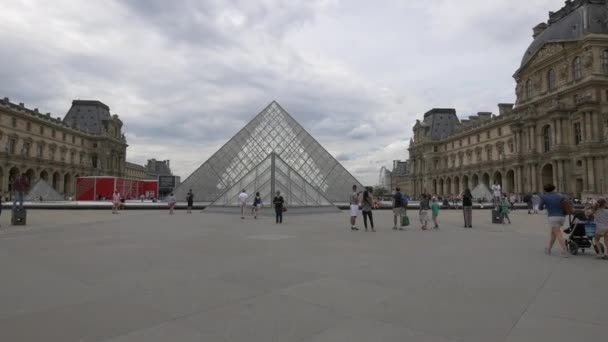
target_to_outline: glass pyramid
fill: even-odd
[[[246,189],[250,196],[258,190],[265,204],[269,203],[273,190],[280,190],[288,205],[297,206],[322,206],[337,202],[347,202],[352,185],[357,185],[359,189],[363,189],[362,185],[300,125],[278,104],[278,103],[274,101],[261,112],[185,180],[174,193],[179,200],[184,200],[189,189],[193,190],[196,201],[212,202],[216,205],[235,205],[239,190]]]

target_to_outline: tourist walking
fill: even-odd
[[[356,227],[356,220],[358,215],[359,209],[360,200],[359,199],[359,195],[357,192],[357,186],[353,184],[352,189],[353,191],[349,197],[350,209],[350,216],[351,230],[356,231],[360,230]]]
[[[168,206],[169,204],[170,214],[172,215],[174,214],[174,210],[177,200],[173,193],[171,193],[167,198]]]
[[[286,206],[285,208],[284,200],[280,193],[280,191],[276,191],[276,195],[273,200],[274,209],[275,209],[276,224],[282,224],[283,216],[283,212],[286,211]]]
[[[439,229],[438,221],[437,220],[439,213],[440,205],[436,197],[433,197],[432,200],[431,206],[432,220],[434,224],[434,229]]]
[[[594,244],[598,253],[597,257],[603,259],[608,260],[608,207],[606,199],[601,199],[597,200],[595,207],[594,216],[594,222],[596,225],[596,230],[594,238]],[[602,248],[600,239],[601,240],[602,236],[604,241],[604,248]]]
[[[393,197],[392,205],[393,207],[394,221],[394,225],[393,230],[404,230],[402,223],[403,221],[403,217],[405,217],[406,213],[404,198],[399,187],[397,187],[396,192]],[[398,225],[402,226],[398,228]]]
[[[373,219],[373,215],[372,211],[374,206],[374,202],[372,197],[367,189],[363,192],[363,196],[361,204],[362,210],[363,219],[366,233],[368,230],[368,217],[370,222],[371,232],[375,232],[374,224]]]
[[[470,190],[471,189],[466,188],[462,196],[463,209],[464,223],[464,227],[467,228],[472,228],[472,217],[473,197]]]
[[[427,230],[428,220],[429,220],[428,215],[428,211],[430,210],[429,199],[430,196],[426,194],[422,194],[420,202],[419,214],[419,218],[421,225],[421,229],[423,230]]]
[[[262,205],[262,200],[259,192],[256,192],[256,193],[252,206],[252,214],[254,215],[254,219],[257,219],[258,212]]]
[[[114,214],[118,214],[118,209],[120,205],[120,200],[121,196],[117,189],[115,189],[112,199],[112,213]]]
[[[505,219],[507,220],[510,225],[511,223],[511,221],[509,217],[509,210],[510,204],[505,196],[503,198],[500,204],[500,210],[501,220],[502,224],[505,224]]]
[[[245,189],[243,189],[239,195],[240,206],[241,214],[241,219],[245,219],[245,215],[246,203],[249,196],[248,195]]]
[[[562,209],[562,201],[566,200],[563,196],[555,192],[556,186],[549,184],[544,187],[545,194],[542,195],[539,207],[542,210],[546,208],[547,212],[549,226],[551,230],[549,244],[545,251],[546,254],[550,254],[555,241],[557,240],[562,249],[562,257],[568,257],[568,253],[564,237],[563,237],[561,229],[565,221],[565,214]]]
[[[187,206],[187,213],[190,214],[193,206],[193,200],[194,196],[191,188],[189,190],[186,196]]]
[[[17,202],[19,202],[19,209],[23,209],[23,202],[25,196],[29,190],[29,179],[26,174],[22,174],[14,178],[12,186],[14,193],[14,198],[12,208],[14,211],[17,207]]]
[[[538,193],[535,192],[532,196],[533,213],[537,215],[541,204],[541,198]]]

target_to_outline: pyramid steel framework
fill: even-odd
[[[264,203],[269,203],[272,195],[279,190],[289,206],[311,207],[316,206],[333,206],[332,203],[347,202],[352,185],[357,185],[359,189],[363,189],[362,185],[299,124],[277,103],[273,101],[242,129],[183,182],[175,192],[176,197],[183,200],[188,190],[192,188],[197,202],[212,202],[212,206],[237,206],[239,190],[245,189],[250,195],[259,192]]]

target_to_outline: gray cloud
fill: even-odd
[[[543,19],[547,11],[559,9],[563,1],[530,0],[525,7],[508,0],[485,1],[381,2],[324,0],[307,1],[269,0],[255,2],[243,0],[119,1],[92,2],[61,0],[50,2],[26,2],[6,0],[0,13],[0,80],[0,95],[63,117],[73,99],[98,99],[109,105],[123,119],[129,142],[128,159],[140,163],[149,158],[170,159],[176,172],[184,178],[271,101],[276,100],[351,171],[365,183],[373,184],[382,165],[390,166],[393,159],[406,159],[412,124],[428,109],[437,106],[452,106],[464,113],[495,109],[496,103],[513,101],[514,82],[511,78],[530,40],[531,27]],[[44,26],[40,25],[39,18],[45,18]]]

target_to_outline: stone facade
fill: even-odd
[[[75,181],[77,177],[98,175],[117,176],[125,176],[125,160],[127,144],[124,136],[121,131],[123,124],[117,115],[110,115],[108,106],[98,101],[73,101],[70,112],[82,114],[71,118],[68,121],[51,117],[50,113],[42,114],[36,109],[27,109],[23,103],[17,104],[10,102],[7,97],[0,101],[0,193],[5,195],[9,192],[12,178],[19,174],[24,173],[29,177],[32,184],[40,178],[48,182],[58,192],[70,197],[75,191]],[[96,128],[95,133],[77,129],[81,118]],[[92,121],[88,115],[94,109],[105,111],[107,115],[98,114]]]
[[[125,167],[125,173],[126,177],[130,179],[141,180],[149,179],[151,178],[147,176],[146,169],[145,167],[141,165],[128,162],[126,162]]]
[[[408,194],[412,193],[410,177],[410,173],[409,162],[405,161],[395,160],[393,163],[393,169],[391,173],[391,185],[393,190],[397,187],[401,189],[402,193]]]
[[[158,161],[155,159],[149,159],[146,165],[144,166],[134,163],[126,162],[125,167],[126,178],[141,180],[151,180],[158,179],[159,176],[173,176],[172,172],[170,168],[170,160]]]
[[[566,6],[556,13],[551,12],[548,23],[541,23],[534,28],[534,42],[526,52],[520,68],[514,74],[517,98],[515,104],[499,104],[498,114],[480,113],[453,125],[437,126],[437,122],[448,120],[449,111],[436,109],[426,113],[423,121],[418,121],[414,127],[414,136],[409,148],[411,168],[409,179],[414,196],[424,192],[440,195],[458,195],[466,188],[472,188],[481,183],[488,185],[499,182],[504,192],[522,195],[527,192],[542,191],[543,184],[554,183],[559,191],[579,197],[608,194],[608,95],[608,24],[597,25],[597,18],[608,18],[608,5],[606,0],[566,1]],[[437,136],[433,131],[435,126],[451,130],[447,136]]]

